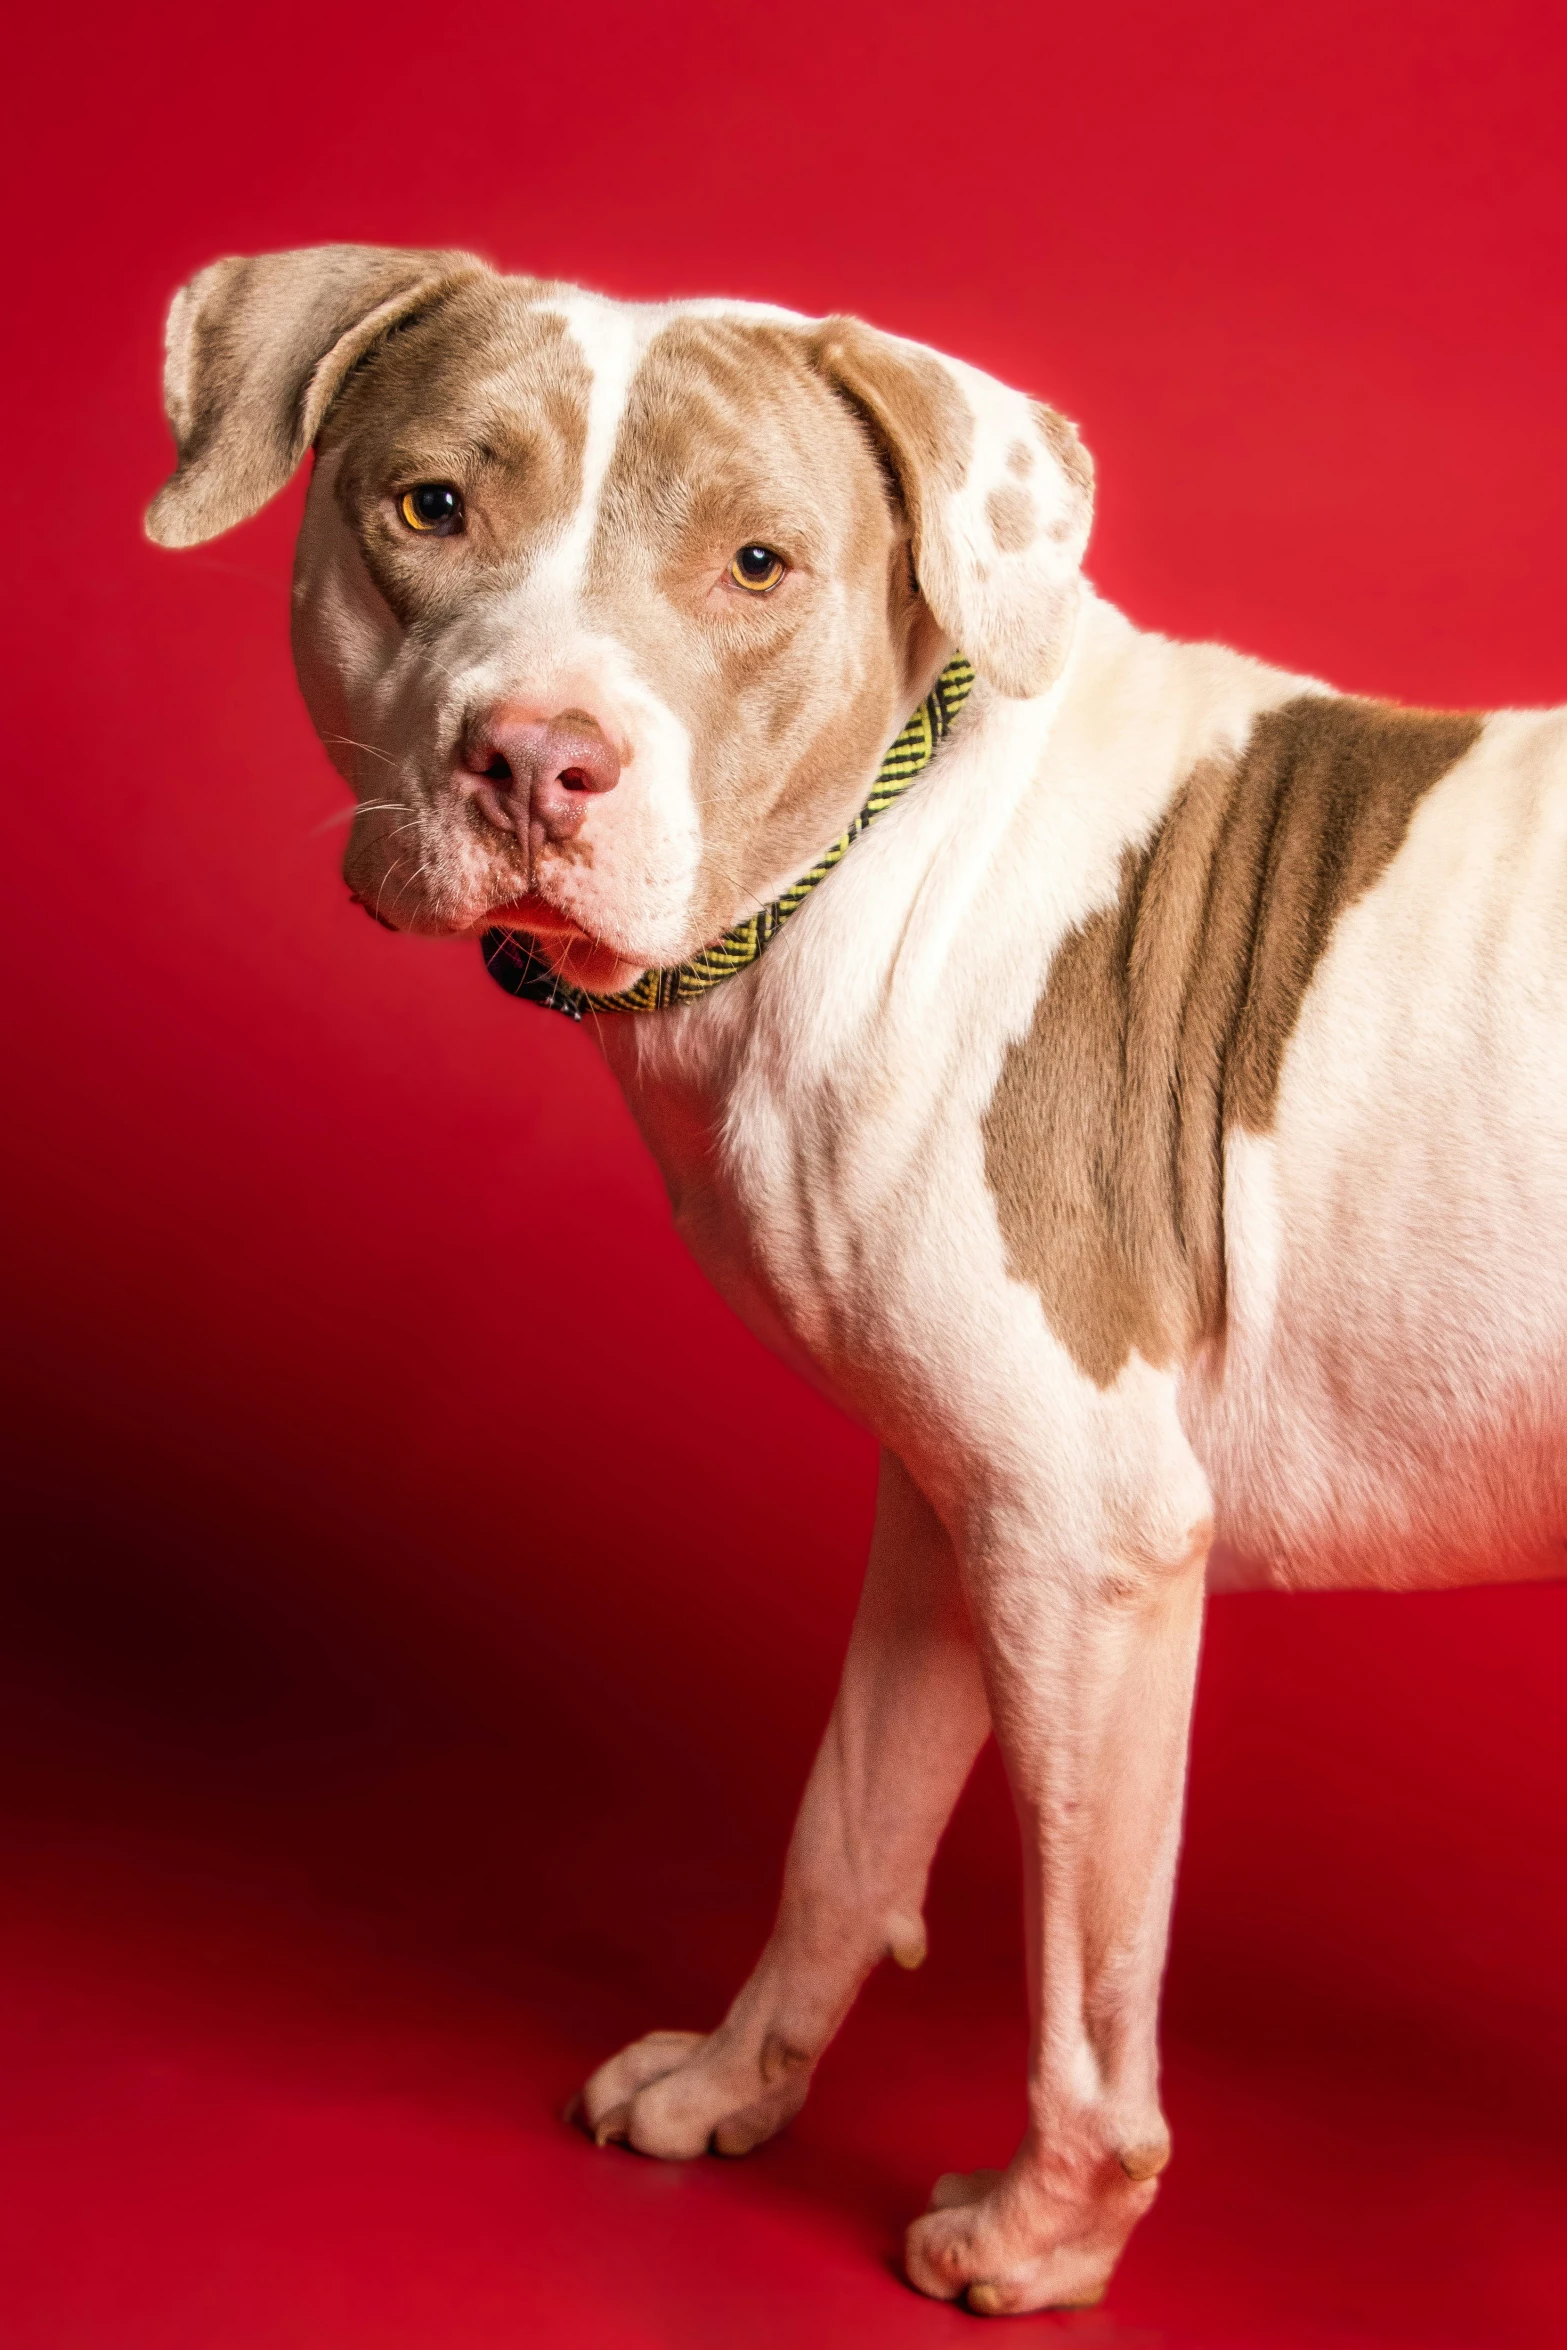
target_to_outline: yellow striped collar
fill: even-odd
[[[511,994],[580,1021],[585,1013],[647,1012],[690,1001],[757,960],[788,919],[843,858],[854,841],[892,804],[930,763],[972,690],[975,671],[962,655],[954,655],[885,754],[868,799],[847,830],[812,867],[777,898],[685,962],[670,968],[646,971],[629,989],[608,995],[591,994],[556,976],[523,933],[497,929],[484,933],[482,948],[488,973]]]

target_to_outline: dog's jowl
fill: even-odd
[[[907,2237],[908,2275],[926,2292],[994,2313],[1094,2301],[1169,2158],[1155,2035],[1204,1592],[1228,1587],[1425,1586],[1556,1573],[1567,1519],[1567,714],[1424,714],[1337,696],[1310,679],[1136,630],[1083,580],[1093,471],[1064,418],[964,365],[859,324],[730,303],[627,306],[448,253],[337,247],[215,264],[175,300],[165,388],[180,464],[150,512],[155,539],[192,545],[251,515],[315,449],[294,585],[296,663],[313,719],[359,802],[345,867],[353,894],[392,927],[473,939],[512,991],[576,1016],[625,1089],[697,1259],[749,1323],[875,1432],[884,1450],[876,1534],[836,1709],[804,1795],[772,1939],[716,2031],[652,2033],[602,2066],[580,2101],[592,2134],[668,2158],[747,2151],[787,2122],[865,1975],[884,1957],[918,1965],[931,1854],[981,1742],[997,1737],[1022,1821],[1033,2012],[1026,2135],[1004,2170],[943,2178]]]

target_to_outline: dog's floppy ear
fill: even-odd
[[[388,328],[486,266],[466,252],[391,249],[343,244],[219,261],[198,273],[175,297],[167,321],[164,398],[178,453],[177,470],[149,507],[147,535],[164,546],[184,547],[209,539],[250,517],[284,486],[311,445],[348,370]]]
[[[846,318],[833,318],[813,331],[813,359],[829,381],[860,413],[894,475],[909,519],[919,588],[940,626],[990,682],[1011,696],[1030,696],[1047,688],[1066,656],[1079,589],[1080,567],[1092,516],[1093,471],[1086,452],[1066,418],[963,363]]]

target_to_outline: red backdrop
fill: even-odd
[[[586,1040],[488,986],[474,953],[388,938],[351,911],[335,878],[341,796],[294,697],[284,624],[295,493],[230,541],[178,558],[143,544],[138,514],[168,462],[155,379],[162,307],[177,281],[213,255],[336,237],[461,245],[626,294],[722,291],[866,313],[1048,395],[1081,421],[1103,482],[1092,575],[1142,623],[1219,636],[1358,688],[1446,704],[1563,699],[1563,17],[1548,6],[1038,6],[613,4],[195,8],[42,10],[10,63],[7,892],[9,1354],[17,1536],[4,1599],[0,2337],[9,2350],[488,2350],[491,2345],[934,2344],[971,2323],[896,2281],[897,2235],[941,2167],[1005,2159],[1021,2121],[1021,2020],[1011,1819],[987,1759],[939,1864],[928,1969],[873,1985],[792,2133],[746,2166],[668,2170],[586,2148],[554,2116],[586,2067],[638,2028],[714,2019],[763,1934],[791,1807],[830,1697],[871,1514],[871,1448],[733,1327],[673,1241],[656,1178]],[[1537,1590],[1427,1599],[1229,1600],[1212,1611],[1171,1983],[1168,2075],[1178,2162],[1103,2311],[1053,2324],[1089,2343],[1192,2349],[1560,2341],[1563,2050],[1566,1593]]]

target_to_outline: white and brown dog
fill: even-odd
[[[907,2238],[907,2273],[926,2292],[994,2313],[1095,2300],[1168,2159],[1155,2032],[1205,1589],[1429,1586],[1557,1574],[1567,1515],[1567,714],[1433,715],[1344,697],[1226,650],[1140,633],[1083,582],[1092,470],[1068,423],[969,367],[859,324],[731,303],[622,304],[447,253],[336,247],[215,264],[174,301],[165,389],[180,462],[148,520],[163,545],[198,543],[248,517],[317,451],[296,566],[295,655],[312,718],[360,803],[345,868],[355,895],[394,926],[441,936],[519,932],[577,1005],[681,966],[782,893],[850,827],[899,732],[959,650],[978,680],[930,763],[750,965],[694,999],[588,1021],[665,1174],[678,1224],[704,1268],[752,1326],[877,1434],[885,1451],[875,1538],[838,1701],[803,1799],[772,1939],[716,2031],[649,2035],[596,2072],[581,2103],[594,2135],[668,2158],[746,2151],[782,2127],[870,1968],[923,1957],[922,1902],[934,1846],[986,1733],[999,1740],[1023,1829],[1032,2028],[1026,2136],[1006,2170],[943,2179]]]

